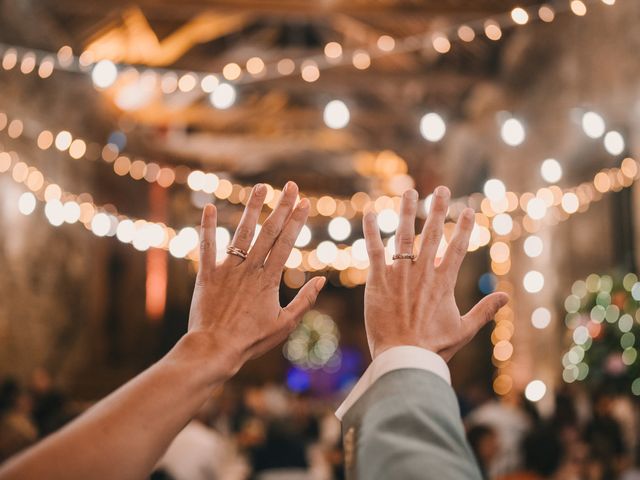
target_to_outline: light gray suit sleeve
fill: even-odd
[[[459,480],[481,480],[482,477],[473,454],[467,442],[460,415],[457,399],[451,387],[439,376],[428,371],[416,369],[403,369],[390,372],[379,378],[346,413],[343,419],[343,427],[347,480],[410,479]]]

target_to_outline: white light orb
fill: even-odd
[[[543,251],[544,245],[542,240],[539,236],[535,235],[530,235],[525,239],[524,244],[524,250],[526,255],[531,258],[535,258],[541,255]]]
[[[563,172],[562,167],[558,161],[550,158],[543,161],[541,165],[540,171],[542,177],[546,182],[551,184],[556,183],[562,178]]]
[[[187,178],[187,183],[190,189],[194,191],[199,191],[204,189],[205,183],[206,178],[205,173],[199,170],[195,170],[190,173]]]
[[[365,239],[361,238],[353,242],[351,249],[351,254],[354,260],[359,262],[363,262],[368,261],[368,253],[366,247],[366,243]]]
[[[433,194],[429,194],[422,202],[423,210],[426,215],[429,215],[433,198]]]
[[[333,240],[340,241],[344,240],[350,236],[351,232],[351,224],[346,218],[342,217],[336,217],[331,220],[328,225],[328,232],[330,236]]]
[[[30,215],[35,210],[36,206],[36,198],[34,194],[30,192],[25,192],[20,195],[18,202],[18,208],[20,213],[24,215]]]
[[[324,122],[327,127],[334,129],[341,129],[347,126],[350,120],[350,113],[346,104],[340,100],[332,100],[325,106],[323,116]]]
[[[508,235],[512,231],[513,227],[513,221],[510,215],[505,213],[497,215],[493,218],[492,223],[493,230],[500,235]]]
[[[534,198],[528,202],[526,207],[527,213],[532,219],[537,220],[544,218],[547,212],[547,205],[542,199],[538,198]]]
[[[91,75],[93,83],[97,88],[108,88],[117,80],[118,72],[116,65],[110,60],[102,60],[94,65]]]
[[[231,236],[229,230],[224,227],[216,227],[216,250],[226,250],[227,246],[229,245],[231,240]]]
[[[531,317],[531,322],[533,326],[537,329],[544,329],[550,324],[551,320],[551,313],[548,309],[543,307],[539,307],[534,310]]]
[[[227,83],[222,83],[215,88],[215,89],[209,96],[210,101],[213,106],[219,109],[228,109],[235,103],[237,95],[235,88],[231,84]]]
[[[337,257],[338,253],[337,246],[333,242],[329,241],[324,241],[317,245],[316,254],[318,260],[325,264],[329,264],[335,261]]]
[[[565,212],[571,214],[576,212],[579,208],[579,198],[574,192],[568,192],[563,195],[561,202],[562,207]]]
[[[604,137],[604,145],[607,152],[612,155],[616,156],[622,154],[625,148],[625,142],[623,136],[619,132],[615,131],[608,131]]]
[[[420,133],[425,139],[431,142],[436,142],[441,140],[444,136],[446,132],[446,125],[441,116],[436,113],[431,112],[426,114],[421,118],[420,125]]]
[[[76,222],[80,219],[81,214],[81,210],[79,204],[74,201],[67,201],[63,206],[63,210],[64,218],[65,222],[72,224]]]
[[[116,236],[121,242],[125,243],[129,243],[133,241],[136,232],[136,228],[134,223],[131,219],[126,219],[119,222],[116,232]]]
[[[583,345],[589,340],[590,336],[588,329],[583,325],[579,325],[581,326],[576,327],[572,335],[574,343],[578,345]]]
[[[70,132],[64,130],[59,132],[56,136],[54,144],[58,150],[63,151],[67,150],[70,146],[72,142],[72,136]]]
[[[106,213],[100,213],[96,214],[93,218],[91,224],[91,229],[94,234],[101,237],[106,236],[109,232],[111,228],[111,221],[109,217]]]
[[[533,380],[526,386],[525,391],[525,396],[529,401],[533,402],[537,402],[541,400],[545,396],[547,388],[544,382],[540,380]]]
[[[512,146],[517,146],[523,143],[525,139],[525,130],[523,125],[520,121],[515,118],[510,118],[505,121],[502,125],[501,130],[501,136],[503,140],[507,145]]]
[[[62,203],[56,199],[52,199],[46,203],[45,208],[45,215],[51,225],[56,226],[61,226],[64,222],[64,212]]]
[[[490,200],[494,202],[500,201],[505,197],[506,193],[506,189],[505,185],[501,180],[497,179],[490,179],[485,182],[483,190],[486,197]]]
[[[385,233],[389,233],[394,232],[397,228],[399,224],[399,216],[394,210],[390,209],[384,209],[379,212],[377,218],[377,222],[379,227],[381,231]]]
[[[303,226],[294,244],[296,247],[301,248],[307,246],[310,242],[312,238],[312,233],[310,229],[307,225],[303,225]]]
[[[604,134],[605,130],[605,123],[603,118],[597,113],[592,111],[589,111],[583,114],[581,122],[583,131],[588,137],[593,138],[599,138]]]
[[[526,273],[523,279],[523,285],[526,291],[530,293],[538,293],[543,289],[545,280],[543,274],[538,271],[533,270]]]
[[[199,236],[197,231],[192,227],[185,227],[177,234],[181,237],[185,247],[187,251],[187,253],[191,251],[197,247],[199,243]]]
[[[293,248],[290,253],[288,258],[285,264],[285,267],[290,269],[297,268],[302,264],[302,253],[297,248]]]
[[[143,227],[142,231],[146,241],[150,247],[158,247],[162,245],[165,240],[165,229],[160,225],[156,223],[148,223]]]

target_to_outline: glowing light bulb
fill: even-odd
[[[540,380],[533,380],[526,386],[525,391],[525,396],[529,401],[533,402],[537,402],[541,400],[545,396],[547,389],[545,383]]]
[[[544,329],[550,324],[551,320],[551,313],[548,309],[543,307],[539,307],[534,310],[531,317],[531,322],[533,326],[537,329]]]
[[[340,100],[331,100],[325,107],[323,115],[324,122],[329,128],[336,129],[341,129],[348,125],[350,118],[350,113],[348,108],[345,103]]]
[[[603,118],[597,113],[592,111],[588,111],[583,114],[581,122],[583,130],[586,135],[591,138],[598,138],[602,136],[605,132],[605,123]]]
[[[441,116],[436,113],[431,112],[426,114],[421,118],[420,125],[420,133],[425,139],[431,142],[436,142],[441,140],[444,136],[446,132],[446,125]]]
[[[547,182],[552,184],[558,182],[562,178],[563,172],[562,167],[558,161],[550,158],[543,161],[540,170],[542,178]]]
[[[342,241],[349,237],[351,233],[351,224],[346,218],[342,217],[336,217],[331,220],[328,225],[328,231],[331,238],[337,241]]]
[[[547,212],[547,205],[542,199],[538,198],[534,198],[528,202],[526,207],[527,213],[532,219],[537,220],[544,218]]]
[[[509,118],[502,124],[501,131],[501,136],[503,140],[507,145],[512,146],[517,146],[523,143],[525,139],[525,130],[523,125],[520,121],[515,118]]]
[[[379,227],[382,232],[389,233],[394,232],[397,228],[399,224],[399,216],[394,210],[390,209],[384,209],[380,211],[377,217],[377,222]]]
[[[301,248],[307,246],[310,242],[312,238],[312,234],[311,231],[307,225],[304,225],[301,230],[295,242],[295,247]]]
[[[30,215],[35,210],[36,206],[36,198],[33,193],[29,192],[25,192],[20,195],[18,202],[18,208],[21,214],[26,215]]]
[[[113,84],[116,80],[118,75],[118,70],[114,63],[109,60],[102,60],[94,65],[91,75],[92,81],[97,88],[107,88]]]
[[[351,248],[351,252],[353,259],[360,262],[364,262],[368,260],[368,255],[366,247],[366,241],[361,238],[354,241]]]
[[[94,234],[101,237],[105,236],[108,234],[111,227],[111,222],[109,216],[105,213],[102,212],[95,215],[92,220],[91,225],[91,229]]]
[[[610,131],[605,134],[604,139],[604,144],[606,151],[610,154],[615,156],[619,155],[624,152],[625,147],[625,143],[624,139],[620,133],[616,131]]]
[[[502,235],[508,235],[512,231],[513,227],[513,221],[510,215],[505,213],[503,213],[495,216],[492,221],[492,225],[493,229],[497,234]]]
[[[531,235],[526,238],[524,242],[524,248],[525,254],[531,258],[539,257],[543,252],[544,246],[543,242],[541,238],[535,235]]]
[[[538,271],[533,270],[526,273],[523,279],[523,285],[526,291],[530,293],[538,293],[543,289],[544,285],[544,276]]]
[[[338,254],[338,250],[336,246],[333,242],[329,241],[324,241],[317,245],[316,254],[318,260],[325,264],[329,264],[336,260]]]
[[[231,107],[235,103],[237,94],[235,88],[231,84],[227,83],[222,83],[217,86],[209,96],[210,101],[213,106],[219,109],[227,109]]]
[[[492,201],[496,202],[501,200],[505,197],[506,193],[506,188],[503,182],[498,179],[490,179],[485,182],[483,190],[485,195]]]

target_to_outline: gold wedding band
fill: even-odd
[[[243,259],[243,260],[247,258],[248,253],[247,251],[237,247],[229,245],[226,250],[226,253],[230,255],[234,255]]]
[[[416,255],[415,254],[405,253],[397,253],[392,256],[392,260],[410,260],[414,261],[416,259]]]

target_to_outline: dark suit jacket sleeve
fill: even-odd
[[[461,480],[465,479],[478,480],[482,478],[473,454],[467,442],[460,415],[457,399],[450,385],[437,375],[429,371],[416,369],[400,369],[388,373],[379,378],[346,413],[343,419],[343,427],[347,478],[351,480],[407,479]]]

